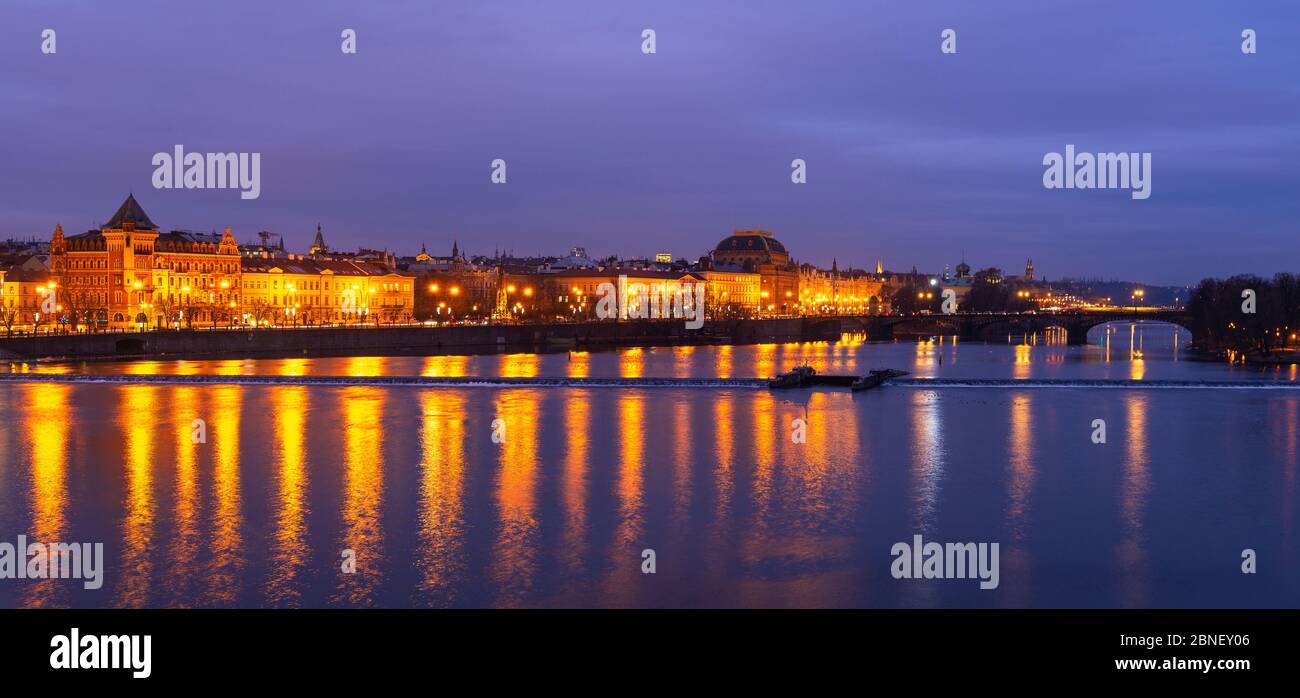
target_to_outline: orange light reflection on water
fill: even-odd
[[[420,403],[422,415],[419,509],[419,527],[421,544],[417,564],[419,571],[418,590],[441,603],[450,603],[456,600],[456,583],[464,572],[465,564],[463,548],[464,541],[465,431],[464,415],[467,406],[465,397],[462,393],[426,390],[421,392]]]
[[[536,497],[538,458],[538,402],[544,397],[538,389],[498,392],[495,414],[500,423],[492,424],[492,430],[504,439],[502,443],[490,443],[490,447],[499,449],[496,495],[498,517],[494,556],[490,575],[499,591],[498,604],[510,606],[519,604],[527,595],[534,583],[538,565],[536,554],[539,525],[536,512]]]
[[[296,582],[306,563],[305,551],[307,547],[305,516],[306,511],[308,446],[306,436],[306,419],[310,406],[310,394],[306,386],[279,386],[270,392],[274,413],[274,471],[278,479],[275,501],[275,527],[273,535],[271,573],[269,577],[267,595],[277,606],[298,606],[301,596]]]
[[[120,428],[125,434],[124,442],[126,499],[122,528],[122,578],[115,606],[138,608],[147,604],[153,566],[153,546],[155,506],[153,483],[155,459],[155,432],[158,421],[155,412],[161,390],[157,386],[143,385],[117,387],[121,408],[118,414]]]
[[[339,392],[339,401],[343,418],[344,454],[344,473],[342,514],[343,528],[340,548],[354,552],[356,565],[354,573],[340,575],[339,596],[353,606],[369,606],[375,604],[375,594],[384,577],[385,564],[381,513],[384,496],[383,472],[384,412],[389,393],[383,387],[353,386]]]
[[[32,542],[52,543],[65,541],[68,498],[67,465],[69,428],[72,423],[70,401],[72,385],[34,383],[25,385],[21,393],[26,416],[26,437],[30,447],[32,470],[30,495],[32,523],[29,537]],[[45,579],[32,581],[24,593],[23,606],[63,605],[58,580]]]

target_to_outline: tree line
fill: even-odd
[[[1267,354],[1296,342],[1292,337],[1300,326],[1300,277],[1292,273],[1279,273],[1268,279],[1253,275],[1239,275],[1224,279],[1206,278],[1192,290],[1187,306],[1191,319],[1191,330],[1202,348],[1210,350],[1254,351]]]

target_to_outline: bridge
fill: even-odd
[[[860,315],[829,317],[819,321],[807,317],[809,335],[827,337],[848,333],[865,333],[869,339],[889,339],[897,335],[954,335],[966,341],[996,340],[1011,335],[1039,332],[1054,328],[1067,330],[1067,344],[1082,345],[1087,343],[1087,334],[1091,328],[1113,322],[1160,322],[1178,325],[1190,331],[1192,317],[1184,310],[1153,309],[1047,313],[968,313],[917,315],[888,315],[882,316]]]

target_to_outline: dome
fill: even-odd
[[[788,254],[783,244],[767,231],[735,231],[734,234],[722,240],[715,248],[715,252],[776,252],[782,254]]]
[[[734,230],[732,235],[722,240],[710,254],[716,264],[734,265],[746,268],[762,265],[773,265],[784,267],[790,265],[790,256],[783,244],[774,237],[771,232],[763,230]]]

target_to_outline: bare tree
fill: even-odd
[[[19,309],[15,307],[5,307],[0,309],[0,322],[6,327],[7,336],[12,337],[13,331],[13,325],[16,323],[20,313]]]

